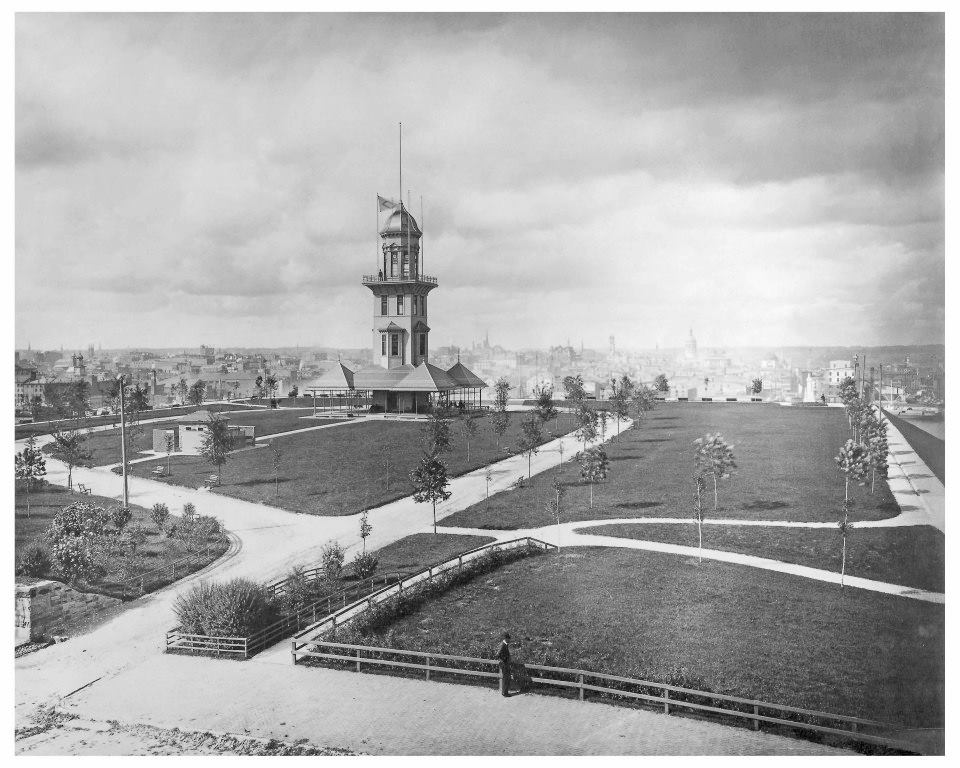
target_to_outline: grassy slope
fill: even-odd
[[[649,679],[664,679],[672,669],[682,668],[715,690],[781,703],[910,724],[936,726],[943,722],[944,607],[828,585],[782,574],[761,572],[746,567],[654,553],[588,548],[564,554],[562,572],[555,557],[533,558],[510,564],[480,579],[455,588],[391,625],[391,642],[397,647],[418,643],[453,654],[481,644],[493,653],[500,633],[508,629],[522,644],[522,660],[609,671]]]
[[[271,443],[283,451],[280,479],[280,498],[277,502],[272,449],[264,447],[231,455],[224,468],[223,483],[216,492],[247,500],[275,505],[292,511],[328,515],[351,514],[413,493],[409,475],[419,462],[422,451],[420,422],[375,420],[326,430],[319,430],[276,440]],[[507,456],[503,446],[498,451],[489,416],[478,417],[478,433],[471,441],[469,462],[465,442],[453,425],[452,451],[444,457],[450,476],[462,474]],[[216,470],[199,457],[173,457],[172,474],[166,481],[197,488]],[[513,451],[520,429],[520,418],[514,415],[503,443]],[[134,474],[149,476],[154,466],[150,462],[132,467]]]
[[[846,574],[940,592],[944,591],[945,545],[943,534],[930,526],[912,526],[908,527],[854,529],[847,542]],[[838,530],[831,529],[800,529],[705,525],[703,547],[738,552],[839,572],[841,567],[842,540]],[[579,530],[586,533],[686,545],[697,547],[696,524],[685,525],[659,524],[597,526]]]
[[[589,486],[580,480],[578,464],[565,461],[561,477],[566,488],[563,521],[642,517],[692,517],[692,441],[708,432],[720,432],[733,445],[738,467],[731,479],[722,483],[719,496],[720,516],[762,520],[836,521],[844,487],[832,459],[847,436],[846,421],[839,409],[801,409],[774,405],[666,403],[658,405],[639,429],[622,433],[620,441],[607,444],[610,466],[608,479],[594,486],[594,508],[589,506]],[[444,525],[510,529],[541,526],[556,522],[545,509],[556,473],[548,471],[535,478],[529,488],[500,494],[444,519]],[[852,519],[879,519],[895,515],[899,510],[884,482],[878,482],[875,495],[857,486],[851,492],[855,502]],[[707,503],[712,508],[712,488]]]
[[[376,551],[379,561],[378,572],[387,573],[394,571],[415,572],[431,565],[445,561],[463,552],[483,545],[493,540],[489,537],[444,534],[436,535],[423,533],[407,536]]]
[[[108,510],[117,507],[117,501],[106,497],[71,494],[63,487],[47,486],[44,491],[30,494],[30,518],[27,517],[27,496],[19,490],[16,495],[15,536],[15,556],[19,557],[22,550],[31,543],[36,542],[48,547],[44,535],[57,511],[62,507],[80,501],[100,506]],[[133,519],[129,525],[140,523],[147,533],[147,539],[134,556],[124,555],[123,561],[130,566],[129,574],[122,574],[122,578],[143,575],[159,568],[167,568],[169,564],[192,554],[181,540],[158,534],[148,509],[132,505]],[[119,587],[121,561],[116,560],[104,579],[82,587],[87,591],[119,597],[121,593]],[[212,540],[210,557],[203,556],[199,562],[189,566],[190,572],[198,570],[224,553],[230,543],[225,540]],[[168,573],[150,575],[145,585],[147,591],[153,591],[173,581]],[[178,579],[186,575],[186,568],[177,571]],[[49,578],[61,580],[56,572],[51,572]],[[205,510],[197,509],[198,514],[203,514]],[[170,510],[178,515],[181,510]]]

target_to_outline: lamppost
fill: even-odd
[[[119,383],[120,415],[121,437],[121,455],[122,465],[123,487],[122,503],[124,508],[128,508],[129,502],[126,451],[125,412],[124,374],[120,374],[117,378]]]

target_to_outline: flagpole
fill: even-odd
[[[401,248],[399,256],[400,260],[400,266],[402,266],[402,259],[404,243],[404,234],[405,230],[403,216],[402,175],[402,121],[399,124],[399,204],[401,228]]]
[[[425,226],[423,214],[423,197],[421,193],[420,198],[420,211],[421,217],[420,222],[421,236],[418,275],[422,277],[423,269],[423,263],[425,247],[424,245],[425,237],[424,233],[425,229]]]

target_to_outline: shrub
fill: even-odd
[[[178,597],[174,605],[174,610],[183,632],[213,636],[246,636],[276,620],[279,608],[262,586],[248,579],[236,578],[224,583],[199,583]]]
[[[379,562],[378,558],[372,553],[363,553],[357,552],[353,561],[353,569],[356,576],[361,580],[369,578],[373,575]]]
[[[94,505],[81,502],[75,502],[59,510],[55,515],[48,530],[48,535],[54,542],[67,537],[90,537],[102,535],[108,520],[108,515],[104,509]]]
[[[346,555],[344,548],[337,541],[331,540],[323,548],[321,554],[321,566],[326,580],[332,583],[340,580]]]
[[[153,505],[151,512],[151,518],[157,527],[158,533],[162,533],[165,524],[170,515],[169,508],[164,503],[157,503]]]
[[[298,565],[291,568],[287,574],[284,591],[279,599],[281,612],[285,614],[294,612],[309,602],[312,596],[308,580],[305,575],[303,566]]]
[[[55,540],[52,546],[52,555],[61,574],[71,583],[82,581],[90,582],[102,577],[106,570],[96,546],[96,538],[88,536],[71,536],[67,535]]]
[[[50,570],[52,566],[52,562],[49,553],[46,548],[39,544],[30,544],[22,553],[17,562],[16,569],[16,574],[20,576],[37,577],[45,576]]]
[[[196,509],[194,504],[189,502],[183,505],[183,518],[186,520],[192,519],[196,513]]]
[[[122,533],[127,524],[130,522],[133,516],[129,508],[120,506],[111,511],[110,515],[112,523],[118,532]]]
[[[139,546],[145,543],[147,539],[146,531],[142,525],[136,523],[129,528],[124,538],[125,543],[129,546],[131,552],[135,554]]]

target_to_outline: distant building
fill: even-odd
[[[229,422],[229,417],[223,415],[215,417],[207,410],[199,410],[180,417],[172,427],[153,429],[153,450],[158,453],[167,453],[167,440],[172,439],[172,450],[187,455],[199,455],[202,444],[208,433],[210,424],[215,418]],[[228,424],[227,428],[235,450],[255,443],[255,426],[237,426]]]
[[[689,332],[689,336],[685,343],[684,350],[684,358],[688,360],[697,360],[698,358],[697,343],[691,328]]]
[[[852,362],[848,360],[831,360],[826,375],[827,379],[826,382],[828,386],[838,387],[845,377],[854,377],[855,372],[855,368]]]

